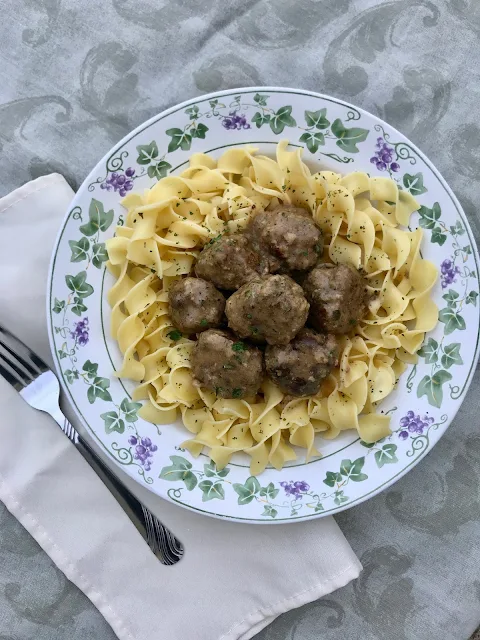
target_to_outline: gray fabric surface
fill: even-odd
[[[32,178],[54,170],[64,174],[74,187],[79,185],[92,166],[124,134],[150,116],[182,100],[213,90],[260,84],[291,86],[329,93],[348,100],[380,116],[409,136],[436,164],[459,197],[478,240],[480,232],[480,215],[477,208],[480,168],[480,47],[480,3],[476,0],[400,0],[377,2],[370,0],[232,0],[197,2],[193,0],[106,0],[102,2],[65,0],[3,0],[0,36],[0,197]],[[444,439],[424,461],[387,492],[341,515],[337,520],[366,568],[358,581],[324,599],[283,616],[258,636],[258,640],[370,639],[465,640],[480,622],[480,440],[477,404],[480,381],[478,372],[466,401]],[[0,505],[0,639],[5,640],[112,640],[113,633],[93,606],[58,570],[10,514]]]

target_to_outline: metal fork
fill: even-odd
[[[180,560],[184,552],[183,546],[178,540],[116,477],[64,416],[59,406],[59,383],[57,378],[45,362],[34,353],[22,342],[7,330],[0,326],[0,373],[20,394],[31,407],[46,412],[51,416],[108,488],[135,525],[156,557],[165,565],[172,565]]]

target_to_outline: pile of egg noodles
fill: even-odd
[[[343,176],[328,170],[312,173],[302,161],[302,149],[288,150],[288,141],[277,144],[276,160],[257,154],[255,147],[230,147],[217,161],[205,154],[192,154],[188,168],[179,175],[165,177],[143,193],[131,193],[121,202],[127,210],[125,225],[117,227],[115,236],[107,241],[108,268],[116,280],[107,297],[112,308],[111,331],[123,355],[123,365],[116,375],[138,382],[132,399],[146,401],[138,413],[145,420],[159,424],[172,424],[180,414],[192,437],[181,444],[195,456],[206,450],[219,469],[225,466],[235,452],[244,451],[251,457],[251,474],[261,473],[268,464],[280,470],[285,462],[296,459],[295,447],[306,449],[306,458],[320,455],[315,446],[315,433],[331,440],[347,429],[356,429],[361,439],[370,444],[390,434],[389,417],[379,412],[376,406],[390,394],[408,363],[414,363],[426,332],[432,330],[438,321],[438,309],[429,294],[437,278],[437,267],[420,256],[422,230],[406,231],[411,214],[420,207],[412,195],[399,189],[393,179],[354,172]],[[323,383],[318,395],[306,398],[286,397],[275,384],[266,378],[258,395],[249,399],[218,399],[212,391],[195,385],[189,362],[194,340],[174,330],[168,312],[168,291],[174,280],[191,273],[202,246],[220,234],[242,231],[254,213],[281,203],[304,207],[322,230],[325,242],[323,262],[348,263],[363,271],[372,295],[368,314],[349,335],[339,336],[340,354],[339,365]]]

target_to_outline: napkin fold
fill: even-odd
[[[232,523],[205,517],[166,502],[133,481],[107,459],[103,458],[121,479],[185,545],[185,557],[172,568],[161,565],[107,489],[49,417],[30,408],[0,376],[0,498],[69,579],[77,585],[97,607],[121,640],[248,640],[280,614],[330,593],[358,576],[361,565],[332,517],[301,523],[264,526]],[[74,193],[60,174],[51,174],[29,183],[0,200],[0,323],[11,329],[52,366],[47,334],[45,296],[49,260],[59,226]],[[77,429],[84,433],[68,404],[63,409]]]

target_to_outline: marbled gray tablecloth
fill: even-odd
[[[260,84],[298,87],[328,93],[348,100],[382,117],[412,139],[435,162],[460,199],[478,239],[480,231],[479,197],[480,177],[480,2],[476,0],[221,0],[101,0],[0,0],[0,196],[37,176],[57,170],[77,187],[95,163],[119,138],[147,118],[180,101],[213,90]],[[478,401],[480,379],[477,373],[471,391],[453,425],[435,450],[391,490],[341,515],[337,520],[366,568],[358,581],[326,598],[283,616],[258,636],[259,640],[375,639],[398,640],[466,640],[480,622],[480,443]],[[0,503],[0,640],[113,640],[113,633],[93,606],[60,572]]]

